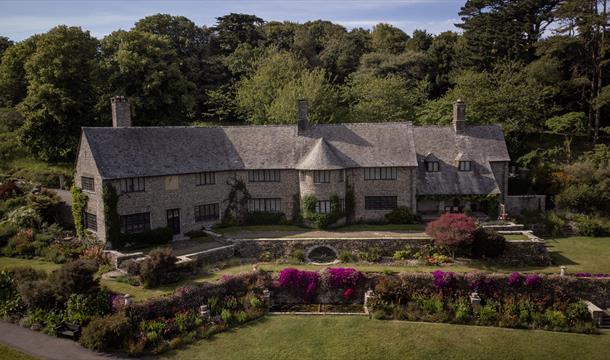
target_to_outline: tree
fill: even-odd
[[[610,215],[610,147],[606,145],[597,145],[593,150],[582,155],[577,162],[564,167],[563,187],[556,199],[557,206],[561,208],[577,212],[605,215],[606,216]]]
[[[205,29],[198,26],[186,17],[180,16],[174,16],[167,14],[157,14],[155,15],[146,17],[135,23],[134,30],[167,37],[179,60],[178,65],[184,77],[196,86],[194,93],[196,99],[195,116],[200,115],[204,110],[206,99],[205,94],[205,90],[213,86],[213,82],[218,78],[219,74],[213,72],[213,67],[209,65],[208,61],[211,56],[210,44],[211,40],[211,33]]]
[[[392,53],[394,54],[398,54],[404,51],[408,40],[409,40],[409,36],[401,30],[389,24],[381,23],[374,26],[371,33],[371,43],[372,47],[375,51]]]
[[[264,24],[264,20],[254,15],[240,14],[232,13],[218,18],[217,23],[212,29],[216,36],[214,42],[222,54],[228,54],[234,51],[240,43],[246,43],[256,47],[263,38],[259,29]]]
[[[418,93],[417,89],[409,88],[406,81],[397,75],[388,75],[384,77],[380,77],[370,74],[364,73],[362,74],[353,74],[349,79],[343,91],[344,97],[349,105],[349,120],[359,122],[407,121],[413,121],[415,117],[415,112],[416,106],[425,95]]]
[[[406,45],[406,49],[413,51],[427,51],[432,44],[433,40],[433,36],[425,30],[420,30],[416,29],[413,33],[411,38],[407,41]]]
[[[128,32],[120,30],[112,33],[103,39],[101,43],[102,56],[101,69],[104,78],[103,95],[97,105],[98,110],[106,123],[110,123],[109,98],[115,95],[120,94],[129,98],[132,108],[132,121],[134,125],[143,126],[183,125],[191,118],[194,104],[193,93],[196,87],[181,72],[179,64],[180,60],[167,37],[134,30]]]
[[[581,134],[586,130],[586,115],[582,112],[570,112],[565,114],[553,117],[546,120],[545,124],[553,133],[561,135],[564,137],[564,143],[566,154],[566,158],[567,162],[571,162],[572,158],[572,144],[574,136]]]
[[[96,71],[98,64],[98,41],[86,32],[77,27],[57,26],[36,40],[36,48],[25,64],[25,76],[29,83],[27,95],[17,108],[25,116],[25,122],[20,131],[20,140],[35,157],[46,161],[68,160],[76,150],[81,126],[95,125],[96,119],[93,111],[97,93]]]
[[[11,41],[8,37],[0,36],[0,58],[1,58],[3,53],[10,47],[14,45],[13,41]]]
[[[557,30],[561,33],[575,34],[582,42],[586,50],[588,61],[588,67],[587,76],[589,81],[590,89],[588,96],[588,130],[593,139],[597,143],[599,139],[599,134],[601,114],[601,108],[607,103],[605,94],[602,93],[604,86],[604,74],[603,69],[608,61],[606,49],[608,46],[606,38],[606,33],[609,17],[607,10],[607,0],[567,0],[562,3],[558,10],[558,15],[563,21],[563,26]]]
[[[432,67],[431,73],[433,74],[431,94],[431,98],[436,98],[442,95],[448,90],[451,85],[451,77],[458,67],[457,43],[459,38],[457,33],[448,31],[440,34],[434,37],[427,51]]]
[[[311,122],[327,122],[332,121],[337,99],[336,89],[328,83],[326,73],[322,69],[308,70],[304,61],[298,59],[294,54],[282,51],[272,51],[268,56],[261,59],[258,63],[255,72],[241,80],[236,87],[236,103],[239,109],[246,114],[247,121],[255,124],[278,123],[296,123],[296,101],[300,98],[308,98],[310,107],[309,116]]]
[[[459,13],[462,23],[456,25],[464,30],[463,35],[466,41],[467,56],[469,65],[478,68],[491,69],[497,60],[508,60],[527,61],[531,60],[534,53],[534,44],[539,40],[546,29],[554,20],[554,12],[562,0],[467,0]]]
[[[25,72],[25,63],[36,50],[36,43],[41,35],[35,35],[6,49],[1,57],[0,68],[0,106],[13,107],[23,100],[27,94],[27,89],[28,83]]]
[[[476,229],[476,225],[475,220],[463,214],[456,214],[446,213],[441,215],[438,219],[427,224],[426,229],[426,233],[432,238],[435,245],[447,248],[451,253],[453,258],[455,256],[455,252],[460,246],[472,244],[474,237],[474,233]]]

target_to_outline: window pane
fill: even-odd
[[[91,191],[95,191],[94,180],[93,178],[89,177],[81,177],[81,186],[83,190]]]

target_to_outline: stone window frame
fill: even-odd
[[[93,232],[97,232],[98,229],[97,224],[97,215],[92,213],[86,212],[86,210],[83,214],[83,219],[84,225],[86,229]]]
[[[151,227],[150,222],[150,212],[144,212],[142,213],[137,213],[125,215],[120,215],[121,233],[124,234],[134,234],[149,231]]]
[[[397,202],[398,196],[365,196],[365,210],[393,210],[398,207]]]
[[[121,193],[128,193],[145,192],[145,182],[146,182],[144,177],[132,177],[120,179],[119,187]]]
[[[462,172],[467,172],[472,171],[472,162],[468,160],[460,160],[458,164],[458,170]]]
[[[387,180],[398,180],[398,167],[368,167],[364,169],[364,178],[366,181]]]
[[[330,183],[331,177],[331,171],[329,170],[314,170],[313,174],[314,182],[315,184]]]
[[[248,212],[258,212],[277,213],[281,213],[281,198],[252,198],[248,200]]]
[[[439,172],[440,170],[440,166],[439,161],[425,161],[425,164],[426,172]]]
[[[90,192],[95,192],[95,180],[93,177],[81,176],[81,186],[82,190]]]
[[[201,172],[197,174],[197,181],[196,185],[199,186],[211,185],[215,185],[215,172]]]
[[[219,220],[220,216],[220,210],[219,203],[212,203],[208,204],[196,205],[194,208],[194,217],[196,222],[201,222]]]
[[[280,170],[276,169],[267,169],[263,170],[248,170],[248,182],[281,182],[281,174]]]

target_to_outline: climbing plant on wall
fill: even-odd
[[[72,214],[74,222],[76,233],[79,238],[84,238],[85,234],[84,213],[87,205],[88,197],[82,190],[75,185],[71,186],[72,204]]]
[[[316,207],[317,199],[314,195],[310,194],[304,197],[302,206],[304,219],[311,221],[316,228],[325,228],[335,223],[342,218],[346,216],[346,211],[342,208],[340,198],[336,195],[331,196],[330,201],[330,213],[316,213]]]
[[[231,187],[227,198],[225,201],[227,204],[222,221],[224,225],[230,225],[231,222],[239,224],[244,224],[247,214],[248,200],[252,198],[244,181],[237,178],[232,178],[227,181],[227,185]]]
[[[106,229],[106,238],[110,243],[114,249],[120,249],[125,245],[122,239],[120,229],[120,219],[117,208],[119,199],[119,196],[114,186],[108,182],[103,185],[103,193],[104,213]]]

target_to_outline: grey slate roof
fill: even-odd
[[[500,192],[497,182],[491,169],[490,162],[510,161],[501,127],[494,125],[476,125],[474,126],[466,126],[463,134],[455,134],[453,126],[418,126],[413,128],[418,161],[417,190],[417,195],[448,194],[496,194]],[[435,156],[439,162],[440,172],[426,172],[424,161]],[[458,160],[463,157],[472,161],[472,172],[458,172]]]
[[[342,169],[347,168],[348,159],[343,159],[339,156],[334,148],[326,142],[324,138],[320,138],[316,142],[314,146],[307,155],[303,157],[296,167],[296,169],[303,170],[325,170]]]
[[[296,169],[299,165],[309,167],[313,161],[323,160],[326,167],[362,167],[391,166],[402,167],[417,166],[412,123],[350,123],[316,125],[298,135],[296,125],[262,126],[193,127],[177,127],[83,128],[83,134],[91,148],[92,153],[102,178],[109,179],[142,176],[156,176],[213,171],[251,169]]]

